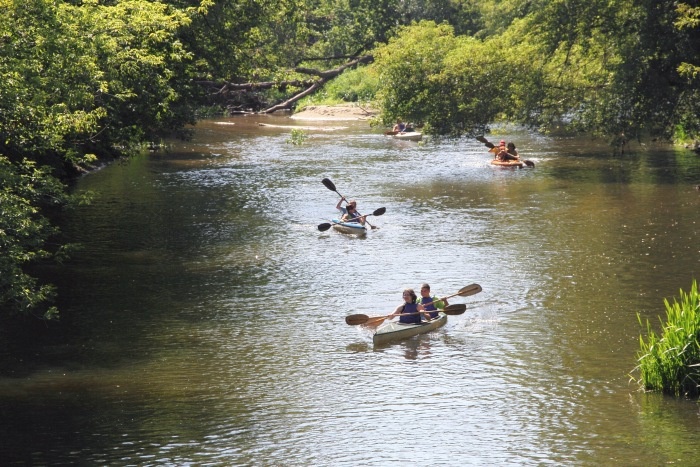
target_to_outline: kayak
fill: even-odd
[[[524,164],[519,160],[513,160],[503,161],[496,159],[491,160],[492,165],[501,167],[510,168],[523,168]]]
[[[391,136],[395,139],[413,141],[420,141],[422,138],[422,133],[418,132],[402,132],[404,133],[399,133],[392,135]]]
[[[336,231],[347,234],[356,235],[366,235],[367,231],[366,227],[361,224],[357,222],[342,222],[337,219],[332,219],[332,226]]]
[[[419,324],[404,324],[397,321],[388,321],[378,327],[373,337],[373,343],[376,345],[387,343],[392,341],[404,339],[417,335],[426,333],[434,330],[444,325],[447,320],[447,315],[441,312],[437,318],[430,321]]]

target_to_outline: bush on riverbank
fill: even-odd
[[[699,393],[700,375],[700,297],[698,293],[697,282],[693,281],[690,292],[686,293],[680,289],[680,303],[674,299],[673,305],[664,300],[667,312],[667,322],[663,324],[661,333],[657,334],[652,330],[649,321],[646,322],[647,340],[640,336],[641,349],[638,358],[641,383],[645,389],[659,391],[676,396],[697,397]],[[641,318],[638,314],[639,323],[643,325]]]
[[[379,79],[376,70],[370,66],[363,66],[356,69],[346,71],[341,75],[328,83],[318,92],[301,99],[297,104],[296,108],[302,108],[308,105],[334,105],[348,103],[356,103],[370,105],[374,102],[376,93],[379,86]]]

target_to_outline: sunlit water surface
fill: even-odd
[[[547,139],[514,129],[491,138],[516,140],[522,156],[537,163],[535,169],[514,170],[491,168],[485,146],[473,140],[405,142],[388,139],[362,122],[312,123],[303,145],[290,144],[290,129],[256,124],[311,125],[279,116],[211,120],[198,125],[192,141],[94,172],[80,180],[76,190],[95,192],[94,204],[69,214],[62,228],[66,237],[83,245],[71,262],[48,272],[61,291],[62,323],[49,325],[41,340],[6,336],[0,384],[2,463],[110,465],[649,465],[697,463],[700,423],[697,403],[641,393],[633,375],[641,331],[636,313],[656,324],[664,311],[663,298],[673,299],[698,276],[700,253],[698,230],[700,160],[690,152],[634,145],[623,157],[613,157],[605,144],[568,138]],[[347,314],[384,315],[400,304],[403,288],[418,288],[427,281],[438,296],[450,295],[471,282],[483,286],[481,294],[450,301],[467,304],[467,312],[433,333],[382,347],[372,346],[372,330],[344,324]],[[360,213],[386,207],[386,215],[368,218],[377,228],[362,239],[316,228],[333,217],[339,196],[320,182],[328,176],[343,195],[357,199]]]

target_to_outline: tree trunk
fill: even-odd
[[[270,113],[284,109],[290,109],[292,104],[300,99],[313,93],[322,88],[324,84],[341,74],[348,68],[352,68],[364,63],[370,63],[373,59],[372,54],[359,57],[355,57],[350,61],[336,68],[328,70],[321,70],[302,67],[298,67],[294,69],[295,72],[309,75],[317,76],[319,79],[281,81],[277,82],[273,81],[265,82],[243,83],[238,84],[229,82],[219,83],[208,81],[199,81],[198,84],[208,87],[211,91],[212,95],[225,99],[230,95],[234,93],[251,92],[264,89],[294,87],[304,89],[282,102],[276,104],[262,111],[264,113]]]

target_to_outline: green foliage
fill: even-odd
[[[570,129],[602,135],[617,135],[624,133],[629,137],[646,134],[669,137],[679,120],[684,120],[687,132],[693,133],[700,129],[689,116],[698,114],[698,103],[689,99],[698,84],[679,82],[678,67],[688,59],[697,62],[697,30],[682,31],[673,25],[677,16],[674,2],[668,1],[641,3],[624,0],[612,2],[601,0],[574,0],[565,2],[553,1],[540,2],[523,20],[520,44],[530,44],[532,59],[542,66],[542,79],[538,86],[535,81],[529,90],[542,89],[536,93],[543,105],[538,109],[534,101],[523,100],[521,116],[524,122],[547,129],[564,122]]]
[[[88,166],[99,157],[109,156],[118,149],[122,151],[162,133],[180,129],[185,123],[193,121],[192,84],[188,53],[177,38],[178,32],[189,24],[189,18],[183,13],[161,3],[136,0],[102,3],[96,0],[85,0],[77,5],[49,0],[0,0],[0,101],[0,249],[0,302],[2,310],[12,313],[32,313],[50,317],[56,315],[56,309],[47,307],[54,294],[54,287],[40,282],[26,271],[36,262],[63,259],[69,249],[48,243],[57,232],[46,217],[48,212],[74,202],[52,171],[61,177],[77,173],[79,166]]]
[[[400,28],[396,37],[390,40],[388,44],[375,50],[375,62],[373,66],[379,75],[379,88],[377,99],[383,111],[382,115],[385,125],[399,118],[405,121],[426,122],[437,128],[437,132],[443,132],[442,121],[449,125],[459,119],[448,106],[458,102],[452,95],[452,86],[445,86],[444,73],[448,72],[444,59],[459,43],[450,26],[425,21],[410,27]]]
[[[40,261],[64,259],[70,246],[66,245],[49,250],[46,241],[59,232],[41,212],[48,207],[60,207],[79,202],[80,199],[66,195],[65,188],[57,179],[50,175],[50,169],[46,167],[39,167],[33,162],[27,160],[14,165],[5,157],[0,157],[0,248],[0,308],[11,314],[20,313],[24,314],[33,313],[43,314],[47,318],[55,316],[57,309],[45,305],[54,297],[55,291],[51,285],[42,284],[25,272],[24,268]]]
[[[525,59],[508,63],[507,49],[502,46],[503,39],[483,42],[472,38],[455,36],[451,27],[445,24],[440,25],[427,21],[400,29],[396,38],[391,40],[388,45],[378,48],[375,55],[375,68],[380,71],[380,88],[377,94],[377,99],[383,111],[383,120],[387,124],[398,118],[405,120],[426,124],[426,131],[441,134],[458,134],[465,131],[482,131],[487,124],[503,116],[512,117],[511,94],[531,67]]]
[[[288,141],[287,142],[294,145],[301,145],[308,137],[304,131],[299,129],[293,129],[292,128],[290,137]]]
[[[95,67],[100,70],[92,84],[98,86],[94,104],[105,111],[103,131],[109,140],[125,143],[137,143],[162,133],[179,129],[186,123],[194,123],[192,103],[187,101],[191,96],[189,71],[187,64],[192,57],[177,37],[179,31],[191,22],[184,13],[173,10],[164,4],[139,0],[124,0],[112,6],[102,6],[96,2],[83,2],[82,6],[65,12],[73,19],[71,32],[82,42],[91,44],[85,52],[96,59]]]
[[[379,77],[376,68],[367,66],[344,71],[341,75],[331,81],[320,91],[302,99],[297,103],[298,107],[303,107],[307,105],[330,105],[342,103],[353,102],[364,103],[368,105],[374,101],[379,84]]]
[[[700,7],[692,7],[684,2],[677,5],[676,11],[678,16],[674,26],[680,31],[688,31],[692,32],[700,29]],[[696,53],[695,57],[686,57],[690,60],[694,59],[695,63],[690,63],[683,61],[678,67],[678,73],[692,82],[697,82],[700,75],[700,67],[697,61],[700,60]]]
[[[700,132],[700,116],[698,69],[700,58],[697,8],[676,7],[672,1],[640,3],[629,0],[610,2],[602,0],[544,1],[539,2],[490,0],[477,4],[480,17],[472,19],[471,24],[480,28],[470,39],[458,35],[447,25],[422,22],[398,29],[396,37],[377,49],[375,66],[381,73],[378,100],[385,110],[385,123],[400,118],[426,121],[431,132],[447,134],[475,131],[494,121],[504,120],[525,124],[546,132],[559,127],[601,135],[625,135],[629,138],[642,134],[670,137],[680,125],[691,138]]]
[[[118,2],[113,6],[104,6],[93,0],[77,6],[47,0],[3,1],[0,5],[0,15],[11,20],[0,22],[0,145],[0,151],[15,161],[27,156],[38,158],[56,156],[69,164],[85,164],[84,153],[109,152],[116,146],[125,147],[162,132],[176,129],[193,120],[188,99],[191,79],[183,65],[190,57],[176,37],[177,30],[190,22],[183,13],[169,11],[167,5],[136,0]]]
[[[658,391],[677,396],[697,397],[700,392],[700,296],[698,293],[697,282],[693,281],[689,294],[680,290],[680,302],[674,300],[673,305],[664,299],[667,316],[667,322],[662,324],[662,332],[657,335],[651,328],[650,322],[646,322],[647,341],[640,335],[640,350],[638,358],[641,383],[645,389]],[[637,316],[642,326],[641,316]]]
[[[93,106],[92,101],[96,87],[90,84],[91,76],[99,73],[85,54],[84,47],[66,28],[59,17],[61,9],[53,3],[40,0],[17,2],[7,0],[0,5],[0,15],[11,20],[0,22],[0,112],[0,150],[9,156],[18,159],[24,154],[39,154],[58,151],[69,158],[75,154],[71,150],[71,142],[79,138],[98,131],[98,122],[105,115],[104,110]]]

